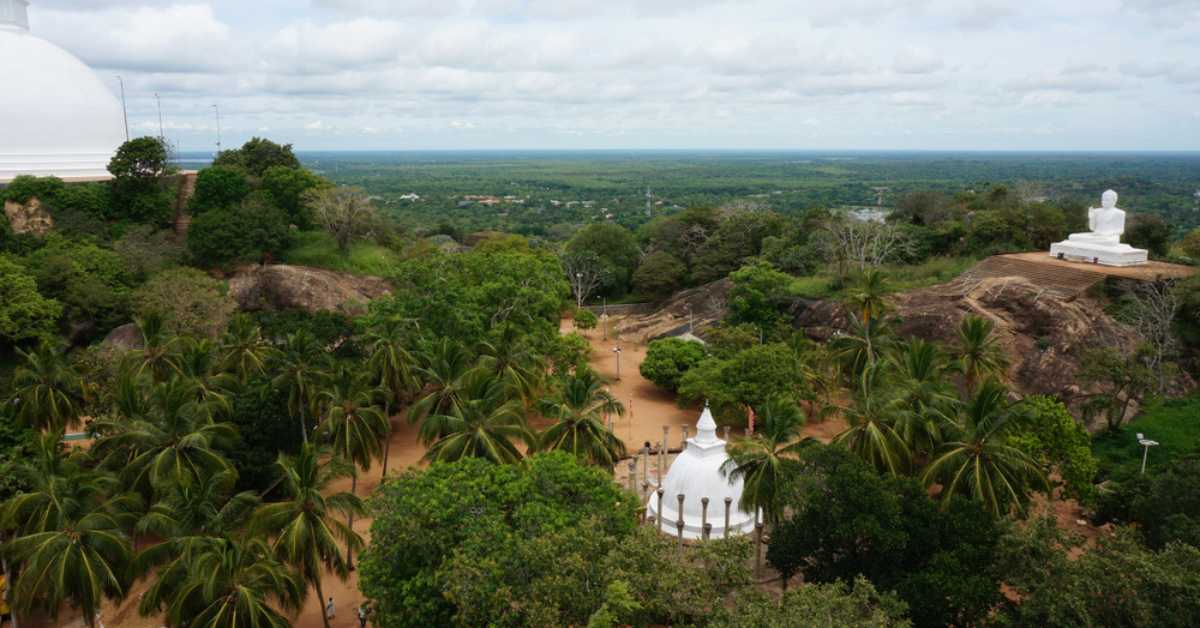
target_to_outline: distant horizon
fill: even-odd
[[[292,146],[297,155],[308,154],[352,153],[363,154],[430,153],[537,153],[560,154],[595,153],[619,154],[623,153],[722,154],[803,154],[810,155],[833,154],[852,155],[856,154],[895,155],[922,154],[982,154],[1015,155],[1026,154],[1049,155],[1163,155],[1200,156],[1200,149],[1042,149],[1038,148],[1020,149],[923,149],[901,148],[852,149],[782,148],[778,149],[764,148],[313,148],[309,149]],[[181,156],[212,155],[216,153],[215,149],[181,149],[177,154]],[[222,146],[222,150],[236,149],[239,145]]]

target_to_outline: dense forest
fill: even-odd
[[[1041,249],[1086,226],[1086,209],[1110,186],[1133,213],[1125,240],[1182,266],[1200,259],[1196,155],[840,154],[306,154],[258,137],[219,156],[195,175],[193,195],[159,139],[139,138],[117,151],[108,183],[67,184],[54,178],[20,177],[0,191],[8,209],[0,228],[0,545],[8,610],[24,624],[97,623],[120,604],[170,627],[331,625],[324,604],[349,585],[370,625],[1053,626],[1186,626],[1200,624],[1200,431],[1194,419],[1200,342],[1200,279],[1101,284],[1084,294],[1133,341],[1082,347],[1076,397],[1020,393],[996,321],[971,314],[933,341],[902,333],[896,293],[950,281],[982,257]],[[594,352],[615,328],[583,306],[607,300],[663,303],[692,287],[714,292],[726,292],[717,320],[693,337],[653,338],[635,371],[659,394],[697,412],[704,404],[732,434],[725,474],[745,484],[738,508],[760,517],[754,535],[683,544],[645,522],[644,499],[617,478],[622,467],[650,447],[620,439],[611,420],[633,415],[595,364]],[[387,288],[369,300],[324,309],[250,306],[232,288],[262,270],[287,265],[348,280],[371,276]],[[796,322],[795,305],[828,304],[842,325],[823,341]],[[1141,431],[1160,440],[1147,473],[1143,449]],[[886,212],[864,218],[846,209],[877,204]],[[804,430],[839,425],[824,441]],[[1055,329],[1036,329],[1048,352]],[[1083,522],[1053,516],[1068,506]]]

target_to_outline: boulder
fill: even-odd
[[[143,347],[142,335],[135,323],[130,323],[119,326],[108,333],[102,342],[103,347],[114,349],[120,351],[126,351],[140,349]]]
[[[376,277],[358,276],[310,267],[286,265],[264,265],[242,268],[229,281],[229,294],[244,311],[298,309],[313,313],[319,311],[332,311],[355,315],[363,313],[369,301],[390,294],[391,288],[387,281]]]
[[[4,211],[13,232],[17,234],[30,234],[38,236],[43,236],[53,228],[53,220],[49,212],[42,208],[40,200],[35,197],[23,204],[11,201],[4,201]]]

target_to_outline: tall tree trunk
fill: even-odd
[[[390,447],[391,435],[394,428],[390,411],[390,403],[385,403],[385,416],[387,420],[388,430],[385,435],[382,468],[380,483],[381,487],[386,478],[388,466]]]
[[[325,628],[330,628],[330,625],[326,610],[327,601],[323,592],[320,575],[319,574],[314,584],[318,594],[321,617]]]
[[[355,570],[353,559],[353,553],[349,541],[347,543],[347,565],[350,572]],[[352,476],[352,488],[351,493],[356,495],[357,473],[357,468]],[[352,512],[348,516],[348,527],[352,530],[354,517]]]
[[[303,408],[301,408],[299,414],[299,423],[302,436],[303,444],[308,445],[307,427],[304,415],[305,414]]]

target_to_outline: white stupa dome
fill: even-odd
[[[730,498],[729,535],[752,533],[755,523],[753,515],[740,510],[739,505],[743,490],[743,481],[739,478],[731,481],[727,471],[722,469],[729,457],[726,451],[726,442],[716,437],[716,424],[707,404],[697,424],[697,435],[687,440],[687,446],[673,462],[663,483],[662,507],[664,520],[660,528],[657,523],[658,494],[651,494],[645,515],[663,532],[673,536],[678,534],[679,505],[678,496],[683,494],[683,536],[687,539],[703,538],[703,525],[705,521],[703,498],[708,497],[707,523],[712,524],[710,538],[721,538],[725,531],[725,499]]]
[[[68,52],[28,32],[27,0],[0,0],[0,75],[4,82],[4,96],[0,100],[0,183],[24,174],[79,180],[108,178],[107,163],[125,139],[122,107],[117,99],[89,67]]]

